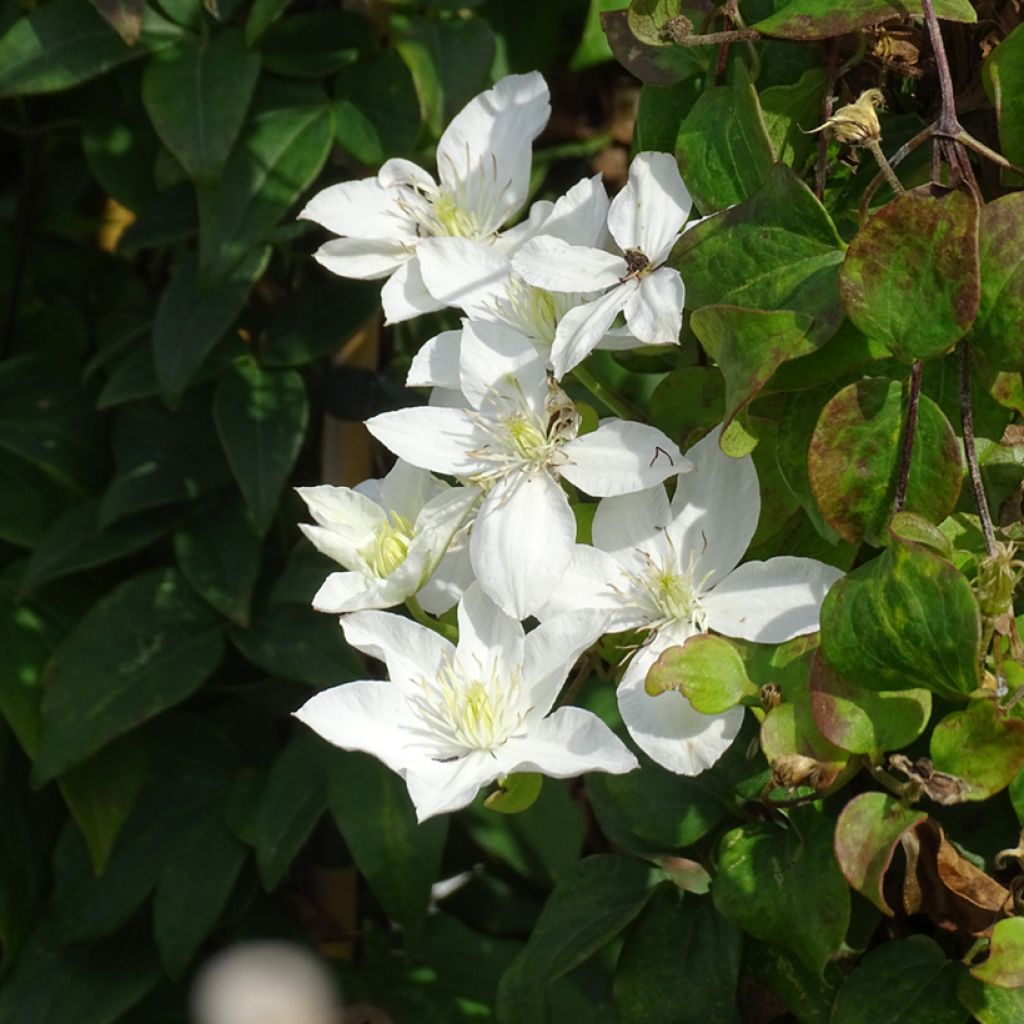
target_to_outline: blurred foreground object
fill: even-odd
[[[191,1012],[192,1024],[339,1024],[343,1019],[338,989],[328,969],[311,953],[299,946],[284,942],[266,941],[239,944],[213,957],[198,974],[192,991]]]

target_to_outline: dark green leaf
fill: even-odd
[[[610,10],[600,14],[600,24],[614,57],[630,72],[646,84],[662,87],[672,86],[690,76],[700,73],[706,68],[707,59],[697,47],[690,48],[668,43],[658,46],[637,37],[630,26],[628,12],[623,10]]]
[[[670,152],[674,150],[680,122],[700,94],[699,79],[692,78],[670,87],[659,87],[645,85],[641,90],[634,133],[634,143],[638,151],[651,150]]]
[[[253,0],[245,30],[246,40],[249,45],[253,45],[268,27],[281,17],[292,0]]]
[[[212,672],[220,660],[223,646],[218,622],[201,601],[193,596],[186,582],[173,571],[159,570],[128,580],[96,604],[59,647],[45,668],[42,742],[34,770],[37,781],[47,781],[94,753],[113,739],[188,697]]]
[[[254,362],[247,360],[236,364],[232,371],[221,378],[214,396],[214,417],[219,438],[258,532],[264,535],[275,516],[282,491],[297,457],[304,437],[309,414],[305,383],[300,375],[293,370],[264,371]]]
[[[640,862],[610,855],[595,855],[580,861],[574,873],[564,878],[555,888],[541,914],[527,944],[506,971],[499,986],[496,1005],[496,1021],[500,1024],[522,1024],[525,1020],[541,1024],[548,1019],[546,1007],[546,990],[551,983],[581,963],[622,930],[642,910],[650,895],[649,869]]]
[[[812,150],[816,148],[815,136],[809,132],[820,120],[826,77],[823,68],[813,67],[804,72],[798,81],[791,84],[770,86],[758,92],[762,119],[771,145],[779,161],[797,168],[801,167]]]
[[[1024,106],[1022,102],[1022,90],[1024,86],[1024,30],[1019,24],[990,54],[983,67],[983,80],[997,110],[1001,151],[1008,160],[1020,166],[1024,165]],[[1019,186],[1020,176],[1013,173],[1012,178]]]
[[[854,237],[840,272],[840,293],[848,316],[863,333],[886,344],[897,357],[907,362],[932,358],[947,352],[969,330],[978,312],[980,292],[978,234],[979,210],[976,200],[965,190],[950,190],[924,185],[896,197],[875,213]]]
[[[795,953],[806,967],[819,973],[838,951],[845,937],[850,917],[850,894],[832,851],[832,821],[808,807],[791,810],[788,827],[774,822],[745,825],[726,833],[719,850],[719,870],[711,888],[715,907],[754,937],[782,946]]]
[[[0,506],[0,539],[22,547],[32,548],[45,533],[49,526],[67,505],[82,498],[80,491],[56,480],[33,463],[0,447],[0,477],[4,482],[4,496]]]
[[[821,610],[821,642],[823,655],[840,674],[857,686],[879,690],[904,690],[922,687],[949,699],[961,701],[978,686],[980,621],[977,603],[969,583],[954,567],[928,548],[894,540],[882,555],[839,580],[827,594]]]
[[[732,85],[714,87],[702,93],[681,124],[675,146],[675,152],[682,174],[699,210],[706,215],[724,209],[752,196],[765,182],[775,158],[763,121],[757,95],[741,61],[733,65]]]
[[[329,807],[356,863],[389,917],[416,933],[425,921],[432,885],[437,880],[448,827],[448,817],[436,817],[418,825],[413,807],[402,779],[377,760],[362,754],[339,753],[335,755],[329,785]]]
[[[957,776],[967,784],[966,798],[970,800],[985,800],[1007,787],[1024,765],[1024,720],[1006,715],[992,699],[974,700],[965,710],[951,712],[935,726],[930,741],[930,754],[936,769]]]
[[[174,549],[179,568],[192,586],[210,605],[239,626],[248,626],[251,597],[259,573],[262,550],[260,542],[241,501],[219,498],[216,502],[203,507],[174,535]]]
[[[298,77],[321,78],[355,62],[360,54],[372,46],[366,18],[345,11],[324,9],[297,13],[275,23],[263,35],[261,49],[264,68],[276,73]]]
[[[788,309],[815,318],[809,337],[817,346],[833,335],[843,316],[837,288],[838,265],[843,257],[842,242],[825,209],[788,167],[776,164],[763,185],[752,197],[685,232],[673,251],[670,261],[680,272],[687,286],[687,305],[692,309],[721,302],[754,309]]]
[[[904,833],[927,819],[927,812],[912,809],[889,795],[877,792],[867,792],[855,797],[842,810],[836,823],[835,855],[850,886],[891,917],[893,912],[886,902],[883,892],[883,884],[897,845]]]
[[[791,1010],[800,1024],[829,1024],[837,986],[836,976],[842,977],[840,972],[827,969],[824,976],[807,968],[791,953],[777,946],[752,942],[748,938],[746,945],[748,951],[745,962],[755,980],[777,996]]]
[[[1016,1024],[1024,1018],[1024,988],[1007,989],[979,981],[965,972],[958,980],[957,996],[960,1001],[981,1024]]]
[[[887,542],[887,528],[900,471],[905,416],[903,383],[883,378],[865,378],[839,391],[823,408],[812,436],[808,454],[809,482],[818,506],[828,524],[849,541],[865,540],[879,547]],[[927,396],[921,395],[904,508],[938,524],[955,506],[963,478],[959,441],[944,414]]]
[[[658,892],[635,923],[630,928],[616,966],[614,988],[616,1011],[622,1024],[733,1024],[736,1012],[736,994],[742,946],[740,930],[716,911],[710,899],[663,889]]]
[[[1006,195],[982,207],[979,230],[981,280],[980,308],[971,332],[971,340],[983,351],[994,369],[1024,369],[1024,351],[1019,341],[1024,331],[1024,212],[1024,191]],[[1024,33],[1016,33],[1023,44]]]
[[[47,868],[41,861],[38,839],[38,808],[30,805],[36,799],[29,794],[21,779],[6,777],[0,781],[0,796],[4,809],[4,828],[0,830],[0,954],[0,967],[5,973],[18,956],[24,941],[39,919],[39,901]]]
[[[154,56],[147,67],[143,80],[142,98],[159,137],[194,180],[207,180],[219,177],[244,120],[259,72],[259,54],[248,49],[241,31],[225,30],[204,38],[191,38]]]
[[[772,15],[756,23],[754,27],[764,34],[786,39],[809,40],[825,39],[846,34],[866,26],[890,19],[904,17],[909,13],[922,14],[920,0],[848,0],[838,5],[831,0],[790,0]],[[939,18],[970,23],[977,21],[977,16],[968,0],[934,0],[934,7]]]
[[[0,601],[0,710],[21,746],[30,757],[34,757],[38,748],[40,723],[41,679],[42,670],[59,637],[59,632],[37,611],[26,605],[19,606],[5,599]]]
[[[923,936],[914,936],[907,940],[887,942],[868,953],[839,990],[831,1020],[833,1024],[878,1024],[882,1021],[898,1021],[902,1024],[966,1024],[967,1014],[956,998],[957,982],[963,966],[948,960],[940,947],[932,940]]]

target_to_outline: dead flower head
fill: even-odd
[[[815,129],[811,133],[828,130],[833,137],[844,144],[856,146],[878,141],[881,136],[881,129],[876,110],[884,104],[884,96],[879,89],[873,88],[862,92],[855,102],[842,107],[822,125]]]

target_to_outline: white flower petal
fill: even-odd
[[[761,643],[777,644],[818,630],[821,604],[828,589],[843,575],[839,569],[813,559],[781,555],[763,562],[748,562],[740,566],[702,598],[709,629],[734,637]]]
[[[527,721],[535,722],[548,713],[564,684],[569,672],[581,654],[600,638],[606,627],[606,616],[599,612],[576,610],[550,617],[526,636],[522,676],[527,695],[523,702],[531,709]]]
[[[623,258],[589,246],[574,245],[556,237],[543,235],[527,241],[512,258],[512,265],[516,272],[530,284],[552,291],[588,293],[616,285],[628,271]]]
[[[743,707],[737,706],[719,715],[707,715],[696,711],[685,697],[674,690],[652,697],[644,689],[646,674],[665,648],[685,641],[685,629],[679,628],[655,637],[652,643],[638,651],[625,672],[617,692],[618,705],[624,723],[634,741],[657,763],[677,774],[696,775],[713,765],[729,747],[739,732],[743,719]]]
[[[463,666],[470,671],[477,666],[479,671],[486,672],[494,665],[507,674],[518,672],[523,663],[524,634],[521,624],[501,611],[483,591],[477,583],[467,590],[458,607],[458,639],[456,654]]]
[[[427,471],[399,459],[380,482],[380,505],[389,512],[394,512],[410,521],[414,521],[426,503],[446,489],[445,485],[438,481]]]
[[[558,199],[543,225],[543,234],[560,239],[572,245],[601,249],[608,237],[606,224],[609,206],[609,201],[600,173],[588,179],[582,179]]]
[[[413,357],[405,384],[409,387],[440,387],[455,390],[459,390],[459,361],[462,330],[452,330],[440,333],[423,344]]]
[[[554,204],[546,200],[538,200],[531,204],[527,217],[514,226],[503,231],[494,239],[492,247],[509,258],[529,239],[543,233],[543,226],[554,208]]]
[[[546,601],[568,566],[576,528],[575,520],[564,492],[545,471],[532,474],[517,473],[499,482],[489,494],[477,516],[471,536],[471,556],[475,573],[485,592],[509,615],[521,620],[539,609]]]
[[[700,574],[715,573],[708,581],[709,588],[722,580],[741,560],[756,530],[760,509],[760,493],[756,469],[750,456],[731,458],[722,452],[719,445],[720,428],[716,428],[685,453],[695,468],[678,480],[672,503],[673,518],[668,528],[669,536],[684,566],[692,553],[700,557]]]
[[[417,822],[421,822],[439,814],[454,812],[467,806],[472,802],[480,788],[493,782],[504,773],[499,761],[486,751],[473,751],[454,760],[435,760],[420,758],[411,765],[405,774],[409,794],[416,809]]]
[[[479,429],[468,410],[439,407],[411,407],[377,415],[365,422],[371,434],[391,451],[412,465],[440,473],[458,476],[470,476],[485,469],[485,464],[468,453],[487,444],[488,439]]]
[[[627,184],[611,202],[608,218],[608,226],[617,244],[623,249],[638,248],[654,263],[660,263],[680,231],[690,211],[692,200],[681,178],[675,159],[671,154],[658,152],[642,152],[635,156],[630,166]]]
[[[409,186],[418,189],[430,191],[436,188],[436,182],[432,175],[411,161],[401,158],[393,158],[386,161],[379,170],[377,176],[377,181],[379,185],[387,190],[391,190],[393,195],[396,187]]]
[[[547,395],[547,370],[544,361],[531,341],[513,328],[503,323],[466,320],[464,324],[460,352],[460,375],[461,389],[474,408],[494,408],[499,418],[507,416],[509,401],[514,409],[524,406],[537,416],[543,414]]]
[[[431,615],[442,615],[456,604],[475,579],[467,541],[456,544],[445,554],[437,568],[417,595],[421,607]]]
[[[384,681],[355,681],[323,691],[311,698],[293,715],[333,745],[352,751],[363,751],[377,758],[394,771],[401,773],[416,755],[409,747],[405,728],[408,718],[405,701],[398,687]]]
[[[510,739],[496,754],[502,766],[502,774],[535,771],[554,778],[576,777],[592,770],[618,774],[629,772],[639,766],[637,759],[607,725],[591,712],[575,707],[562,707],[545,719],[535,724],[527,735]]]
[[[461,208],[475,213],[482,235],[490,234],[525,203],[528,193],[533,141],[543,129],[550,115],[550,102],[547,84],[537,71],[528,74],[507,76],[490,89],[471,100],[452,120],[441,136],[437,148],[438,175],[442,183],[454,192]]]
[[[671,517],[671,511],[664,487],[660,485],[640,492],[604,499],[598,505],[592,525],[592,537],[595,547],[614,556],[618,562],[635,571],[642,568],[643,563],[635,564],[636,549],[642,548],[652,555],[668,551],[664,546],[664,530]]]
[[[314,258],[329,271],[339,276],[362,280],[378,279],[392,274],[410,259],[408,248],[396,241],[344,237],[326,242],[314,254]]]
[[[616,317],[639,286],[634,280],[623,284],[617,284],[599,298],[571,308],[559,321],[551,351],[551,358],[554,375],[558,379],[578,364],[605,339]]]
[[[559,474],[592,496],[602,497],[629,493],[648,488],[687,468],[689,464],[677,447],[664,433],[653,427],[627,420],[611,420],[604,423],[595,431],[578,437],[564,445],[561,450],[569,460],[567,464],[559,467]]]
[[[648,344],[678,344],[682,323],[682,312],[685,294],[684,286],[678,271],[668,267],[662,267],[640,279],[640,286],[630,297],[624,308],[625,317],[628,328],[639,341]]]
[[[342,573],[331,573],[315,594],[312,603],[313,608],[321,612],[339,615],[366,610],[383,610],[404,603],[415,591],[415,586],[402,586],[394,578],[381,579],[369,573],[355,571]]]
[[[433,297],[446,306],[458,307],[468,312],[483,310],[489,298],[506,287],[512,272],[511,262],[493,247],[476,240],[456,237],[425,238],[416,248],[424,283]]]
[[[297,217],[316,222],[335,234],[355,239],[399,242],[415,240],[415,223],[402,212],[394,192],[382,187],[375,178],[345,182],[331,186],[317,193]]]
[[[564,613],[586,609],[602,610],[608,617],[615,617],[616,626],[607,625],[606,631],[629,628],[641,624],[643,620],[625,625],[618,625],[618,618],[626,608],[619,591],[622,583],[623,567],[616,558],[597,548],[576,543],[573,547],[569,566],[544,606],[538,613],[538,617],[545,620]]]
[[[414,534],[412,546],[422,542],[427,543],[436,557],[431,560],[436,563],[447,549],[453,538],[464,523],[481,497],[480,489],[473,487],[449,487],[426,503],[414,521]]]
[[[443,663],[454,655],[454,647],[450,642],[432,630],[400,615],[381,611],[358,611],[340,618],[347,643],[369,656],[385,662],[392,684],[406,693],[419,693],[415,680],[436,673]]]
[[[436,311],[443,308],[443,304],[434,299],[426,288],[421,275],[418,261],[414,256],[400,266],[382,288],[381,298],[386,324],[393,324],[413,318],[422,314]]]

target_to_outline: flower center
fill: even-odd
[[[678,571],[679,560],[673,557],[659,561],[642,548],[638,550],[645,564],[642,572],[625,574],[631,586],[631,604],[641,607],[650,620],[650,627],[656,629],[674,622],[685,622],[702,632],[706,631],[706,614],[699,599],[705,584],[712,574],[708,573],[699,579],[696,576],[696,556],[691,553],[686,570]]]
[[[441,189],[432,202],[433,223],[428,225],[435,236],[450,236],[470,238],[478,237],[481,233],[479,224],[473,214],[461,207],[455,197],[450,192]]]
[[[420,680],[421,693],[412,700],[424,727],[434,738],[442,741],[444,750],[450,750],[455,756],[474,750],[492,750],[505,742],[520,729],[528,709],[522,707],[518,673],[510,677],[500,674],[496,664],[474,666],[476,671],[467,671],[456,657],[445,663],[432,680]]]
[[[550,442],[547,435],[523,413],[516,413],[503,422],[511,450],[521,461],[537,465],[547,463],[550,452]]]
[[[574,302],[577,297],[563,294],[556,295],[543,289],[528,284],[516,275],[511,275],[505,294],[493,300],[493,312],[500,319],[514,327],[527,337],[547,348],[553,344],[559,320]]]
[[[388,514],[388,521],[377,533],[373,540],[360,552],[371,570],[380,578],[386,578],[401,565],[407,556],[414,534],[413,524],[397,513],[391,510]]]

